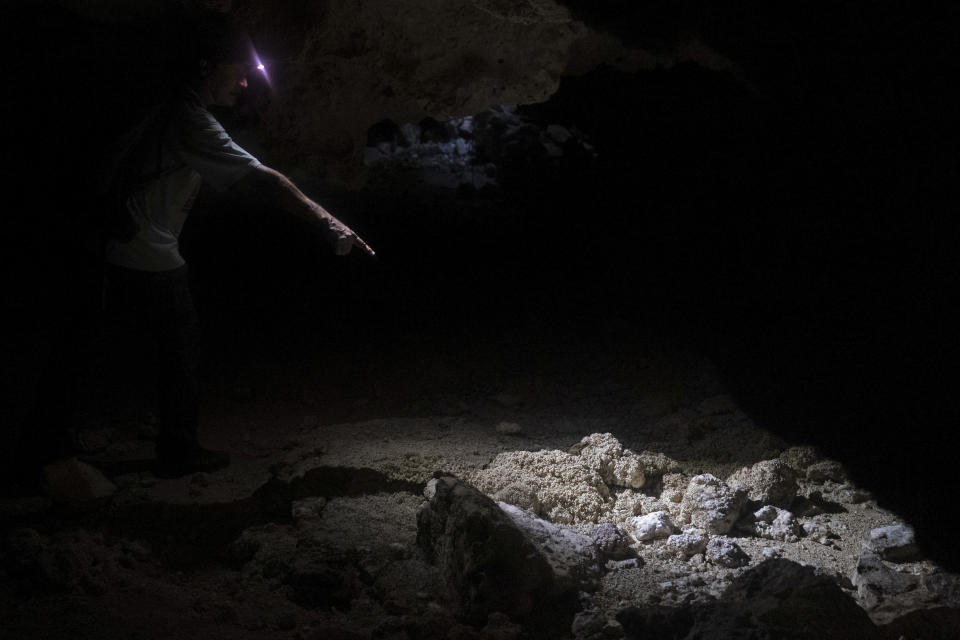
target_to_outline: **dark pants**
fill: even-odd
[[[188,271],[186,265],[173,270],[160,272],[147,272],[109,265],[107,269],[106,301],[108,312],[118,314],[137,329],[139,334],[152,337],[158,349],[158,372],[159,390],[157,454],[160,458],[178,456],[197,448],[199,376],[200,326],[189,288]]]

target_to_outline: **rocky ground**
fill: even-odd
[[[960,580],[919,555],[908,523],[883,508],[835,462],[802,443],[785,442],[747,416],[724,390],[709,361],[662,343],[627,345],[622,329],[611,325],[573,348],[504,339],[460,351],[440,351],[415,359],[405,353],[343,374],[362,383],[331,387],[318,373],[254,366],[246,383],[209,396],[204,407],[206,440],[233,453],[234,464],[220,472],[162,481],[150,473],[152,416],[126,407],[88,416],[74,438],[94,467],[74,461],[47,470],[51,495],[3,501],[2,637],[168,638],[173,637],[463,639],[561,638],[952,638],[960,636]]]

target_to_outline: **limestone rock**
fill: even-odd
[[[640,515],[646,510],[644,506],[649,503],[648,497],[641,493],[629,489],[620,491],[615,494],[615,502],[610,514],[610,517],[615,521],[621,523],[625,523],[634,517]]]
[[[535,490],[524,484],[511,484],[499,490],[493,494],[493,498],[497,501],[507,503],[535,513],[541,513],[543,508],[537,495]]]
[[[813,446],[796,446],[785,450],[779,455],[779,459],[789,466],[802,477],[806,477],[806,469],[823,458]]]
[[[602,559],[621,560],[629,558],[635,555],[630,545],[632,541],[626,532],[618,526],[612,523],[603,523],[594,527],[590,536]]]
[[[117,438],[117,434],[115,430],[109,427],[102,427],[100,428],[78,429],[71,431],[71,440],[78,451],[89,454],[102,451],[108,448]]]
[[[920,559],[919,552],[916,542],[913,528],[905,524],[899,523],[892,525],[876,528],[870,531],[868,539],[865,543],[865,547],[876,553],[886,561],[898,563],[916,561]]]
[[[611,506],[609,489],[599,474],[580,463],[577,457],[558,450],[543,450],[538,452],[516,451],[501,453],[484,469],[472,473],[467,479],[483,492],[491,496],[510,486],[527,487],[535,496],[541,507],[534,513],[558,524],[595,523],[608,512]],[[528,506],[535,506],[534,500],[528,500]]]
[[[802,529],[792,513],[774,506],[767,505],[753,513],[753,531],[758,537],[789,542],[797,542],[802,534]]]
[[[610,433],[601,434],[592,434],[583,438],[577,447],[579,451],[579,460],[590,469],[598,473],[608,486],[618,486],[636,489],[644,487],[645,477],[639,457],[628,449],[624,449],[620,442]]]
[[[605,569],[608,571],[621,571],[629,569],[636,569],[642,567],[644,563],[643,559],[637,557],[620,560],[608,560],[605,564]]]
[[[495,429],[497,433],[505,435],[521,435],[523,431],[522,427],[517,423],[502,421],[497,424]]]
[[[43,467],[44,484],[48,495],[55,501],[81,503],[107,499],[116,492],[116,486],[98,470],[90,465],[80,461],[75,458],[51,464]]]
[[[667,512],[663,511],[657,511],[657,512],[635,517],[631,523],[632,527],[632,534],[635,539],[642,542],[656,539],[665,538],[671,535],[676,529]]]
[[[626,640],[646,640],[652,638],[681,638],[825,640],[876,640],[880,635],[864,611],[829,578],[817,575],[812,567],[807,567],[785,560],[768,560],[736,577],[718,599],[709,606],[670,608],[662,606],[624,609],[617,614],[617,620],[623,625]]]
[[[681,467],[680,463],[662,453],[656,452],[652,452],[644,450],[637,454],[637,456],[644,471],[647,476],[658,476],[680,472]]]
[[[682,533],[672,535],[668,537],[665,547],[668,551],[681,558],[686,559],[690,557],[704,552],[707,547],[710,536],[703,530],[696,528],[685,529]]]
[[[850,482],[836,483],[828,479],[824,484],[823,496],[827,499],[842,504],[859,504],[871,499],[872,497],[869,491],[857,487]]]
[[[509,504],[499,503],[501,509],[537,548],[552,568],[555,580],[555,588],[560,591],[585,590],[592,590],[600,578],[601,560],[599,552],[592,538],[565,527],[559,526],[538,518],[527,512]]]
[[[593,640],[622,638],[623,633],[619,623],[614,619],[608,618],[605,612],[587,609],[578,613],[575,617],[570,630],[571,635],[577,640]]]
[[[840,463],[832,460],[822,460],[807,467],[806,472],[807,479],[816,482],[822,482],[828,480],[838,483],[844,482],[847,477],[846,471]]]
[[[556,594],[557,584],[551,564],[504,510],[490,499],[469,485],[451,476],[443,476],[432,481],[432,497],[417,515],[417,543],[439,568],[451,593],[456,614],[475,624],[481,624],[492,611],[499,611],[511,616],[529,614],[546,599]]]
[[[727,478],[726,483],[732,488],[746,491],[748,498],[753,501],[784,507],[788,507],[797,494],[798,486],[795,472],[784,462],[778,459],[759,461],[752,466],[742,468]]]
[[[319,496],[315,496],[293,501],[291,507],[293,519],[314,518],[320,515],[326,505],[327,501],[325,497]]]
[[[662,490],[660,498],[664,503],[680,505],[682,501],[690,480],[689,476],[681,473],[668,473],[663,476],[662,481]]]
[[[717,536],[710,539],[705,550],[705,556],[708,561],[717,565],[728,568],[734,568],[744,566],[749,564],[750,558],[734,541],[727,537],[723,536]]]
[[[681,515],[680,519],[683,524],[691,524],[712,534],[724,534],[729,531],[739,516],[747,498],[743,491],[736,491],[711,474],[702,474],[691,478],[681,504]]]
[[[876,623],[885,624],[911,611],[936,607],[960,607],[960,576],[944,572],[931,565],[920,563],[898,565],[886,562],[872,550],[865,549],[861,554],[851,580],[855,587],[861,604]]]
[[[802,528],[806,539],[811,540],[820,544],[831,545],[833,540],[841,538],[834,529],[833,523],[813,520],[810,520],[802,523]]]

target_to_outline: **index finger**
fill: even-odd
[[[359,247],[369,255],[374,256],[376,255],[375,251],[364,241],[358,236],[355,236],[354,242],[355,246]]]

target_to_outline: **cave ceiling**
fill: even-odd
[[[269,103],[260,107],[264,140],[322,171],[329,180],[350,184],[362,181],[363,149],[368,128],[377,121],[416,122],[428,116],[441,121],[476,113],[498,104],[528,104],[546,101],[558,88],[562,76],[583,74],[606,62],[627,71],[670,66],[687,59],[714,68],[729,68],[733,64],[691,35],[654,50],[625,45],[618,36],[590,27],[554,0],[400,0],[392,2],[360,2],[353,0],[290,2],[246,1],[210,1],[210,7],[231,12],[250,30],[274,70],[274,90]]]
[[[595,5],[606,10],[586,17],[581,9],[553,0],[397,0],[389,1],[327,0],[201,0],[207,8],[231,13],[250,33],[270,70],[272,90],[255,97],[256,125],[246,136],[254,151],[279,168],[317,175],[337,184],[356,185],[363,181],[363,155],[368,127],[380,121],[416,122],[427,116],[443,121],[479,112],[498,104],[528,104],[544,102],[557,91],[562,77],[584,74],[604,64],[626,71],[671,67],[686,60],[712,69],[736,71],[736,65],[691,31],[677,27],[681,16],[671,9],[668,19],[632,9],[627,17],[651,27],[626,32],[614,17],[620,13],[618,6]],[[111,0],[64,0],[64,4],[96,20],[142,20],[163,9],[163,0],[131,6]]]

